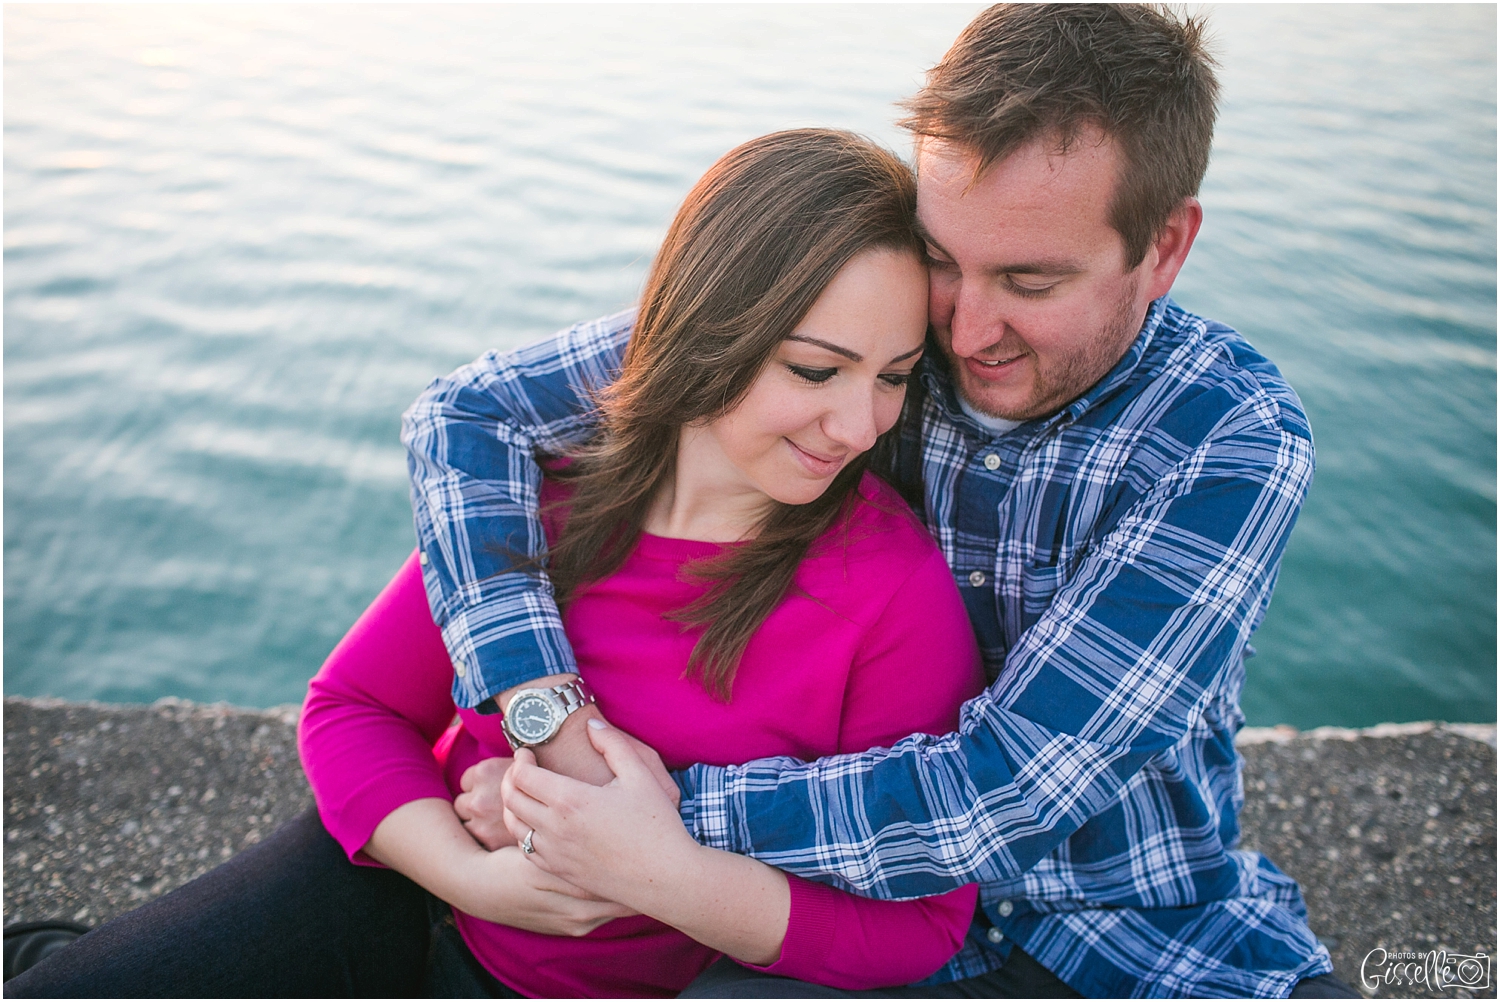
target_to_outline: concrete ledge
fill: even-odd
[[[311,804],[295,747],[296,706],[259,711],[165,700],[149,707],[10,698],[4,702],[4,921],[66,918],[95,925],[201,874]],[[1496,955],[1496,767],[1494,726],[1420,723],[1351,730],[1328,728],[1302,733],[1286,728],[1246,729],[1240,740],[1245,766],[1244,847],[1263,851],[1304,886],[1313,928],[1329,947],[1341,978],[1359,986],[1361,961],[1372,950]],[[1494,997],[1493,980],[1486,991],[1378,985],[1372,997]]]

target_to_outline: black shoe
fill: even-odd
[[[18,923],[4,928],[4,957],[3,980],[8,981],[15,976],[34,966],[52,953],[67,945],[89,931],[89,927],[73,922],[58,920]]]

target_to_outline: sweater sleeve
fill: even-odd
[[[892,594],[891,601],[865,637],[846,690],[840,750],[851,751],[889,745],[915,732],[944,734],[956,728],[960,704],[983,690],[982,667],[972,628],[947,565],[936,548],[930,553]],[[757,970],[852,991],[908,983],[932,975],[961,947],[974,915],[978,889],[973,883],[937,896],[902,902],[875,901],[789,875],[791,909],[782,954],[775,964]]]
[[[417,557],[414,552],[330,655],[311,682],[298,727],[299,751],[324,825],[355,863],[374,865],[361,851],[380,822],[393,810],[412,800],[451,796],[431,747],[454,717],[455,707],[449,692],[452,667],[440,633],[431,618]]]

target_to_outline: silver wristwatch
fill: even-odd
[[[548,688],[529,688],[516,693],[506,706],[501,724],[504,732],[513,748],[532,747],[546,743],[556,735],[569,715],[594,702],[594,696],[584,685],[581,678],[568,683]]]

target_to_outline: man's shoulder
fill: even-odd
[[[1141,393],[1157,399],[1159,420],[1176,423],[1187,417],[1206,433],[1211,433],[1236,417],[1299,439],[1311,441],[1311,431],[1302,402],[1279,368],[1233,327],[1186,310],[1168,298],[1159,327],[1140,372]]]
[[[454,395],[474,394],[533,399],[602,389],[617,376],[637,312],[633,308],[590,321],[579,323],[519,347],[491,350],[430,384],[417,406],[429,398],[442,402]]]
[[[489,360],[490,366],[533,376],[574,368],[593,366],[602,360],[611,367],[616,366],[632,331],[636,316],[634,307],[593,320],[579,323],[514,349],[490,351],[476,365]]]

